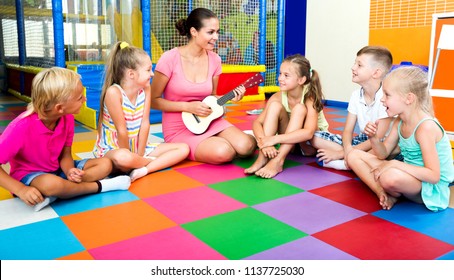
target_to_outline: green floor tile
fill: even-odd
[[[242,158],[236,158],[232,163],[243,168],[248,168],[255,162],[256,158],[256,156],[252,157]],[[287,159],[286,159],[284,163],[284,169],[301,165],[303,164],[301,163]]]
[[[238,166],[243,168],[247,168],[251,166],[255,161],[256,157],[248,157],[246,158],[235,158],[232,163]]]
[[[249,256],[301,238],[307,236],[307,234],[273,218],[257,210],[249,208],[239,210],[235,211],[200,220],[182,225],[182,227],[191,233],[227,258],[234,260],[242,259]]]
[[[253,175],[250,176],[209,185],[212,188],[250,206],[287,196],[303,192],[304,190],[297,188],[285,183],[272,179],[264,179]]]

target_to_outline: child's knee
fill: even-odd
[[[386,190],[389,191],[394,191],[395,186],[400,186],[401,184],[399,181],[402,175],[398,173],[396,169],[392,168],[391,168],[389,169],[388,169],[380,175],[379,181],[381,186]]]
[[[299,115],[306,115],[307,113],[307,109],[305,105],[303,104],[297,104],[293,107],[292,111],[292,115],[296,114]]]
[[[344,160],[346,161],[348,166],[352,166],[353,165],[360,159],[362,154],[363,154],[363,150],[353,149],[346,155],[345,154]]]
[[[281,111],[285,108],[284,107],[281,102],[275,101],[273,101],[268,104],[267,114],[268,113],[272,113],[270,114],[276,115]]]
[[[105,157],[103,158],[99,158],[99,160],[96,165],[96,172],[98,173],[106,176],[112,172],[113,168],[113,163],[111,159]]]
[[[117,150],[116,151],[114,155],[110,157],[112,161],[114,167],[123,171],[131,166],[134,160],[134,154],[130,151],[127,149],[122,148]]]
[[[65,186],[65,179],[62,178],[58,176],[50,174],[44,174],[40,176],[39,176],[34,179],[30,185],[34,187],[40,191],[43,196],[57,196],[62,193],[63,189]]]

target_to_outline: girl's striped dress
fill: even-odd
[[[122,94],[122,107],[126,123],[126,126],[128,131],[130,152],[137,153],[138,147],[138,137],[143,116],[145,97],[145,93],[142,88],[139,92],[136,101],[136,105],[132,104],[122,88],[118,84],[113,85],[119,88]],[[104,105],[104,112],[102,118],[102,123],[93,152],[95,157],[103,157],[108,151],[119,148],[117,131],[111,116],[105,104]],[[148,143],[145,152],[145,156],[151,153],[160,143]]]

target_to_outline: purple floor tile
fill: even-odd
[[[280,181],[294,186],[306,190],[310,190],[336,183],[351,179],[350,177],[342,176],[328,170],[321,169],[313,167],[305,165],[298,166],[286,169],[275,177],[273,178]]]
[[[248,260],[356,260],[357,258],[311,236],[308,236],[297,240],[259,253],[246,258]]]
[[[308,234],[312,234],[365,215],[366,213],[338,203],[333,201],[308,192],[304,192],[298,194],[271,201],[254,206],[254,208],[270,216],[294,227]]]

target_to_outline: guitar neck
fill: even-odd
[[[221,97],[217,100],[217,104],[220,106],[222,106],[230,100],[234,98],[235,96],[235,95],[233,91],[231,91]]]
[[[243,84],[242,84],[245,88],[249,88],[262,82],[263,82],[263,78],[260,74],[256,74],[256,75],[250,78]],[[234,98],[235,96],[235,94],[233,90],[229,92],[221,97],[217,100],[217,104],[220,106],[222,106],[230,100]]]

